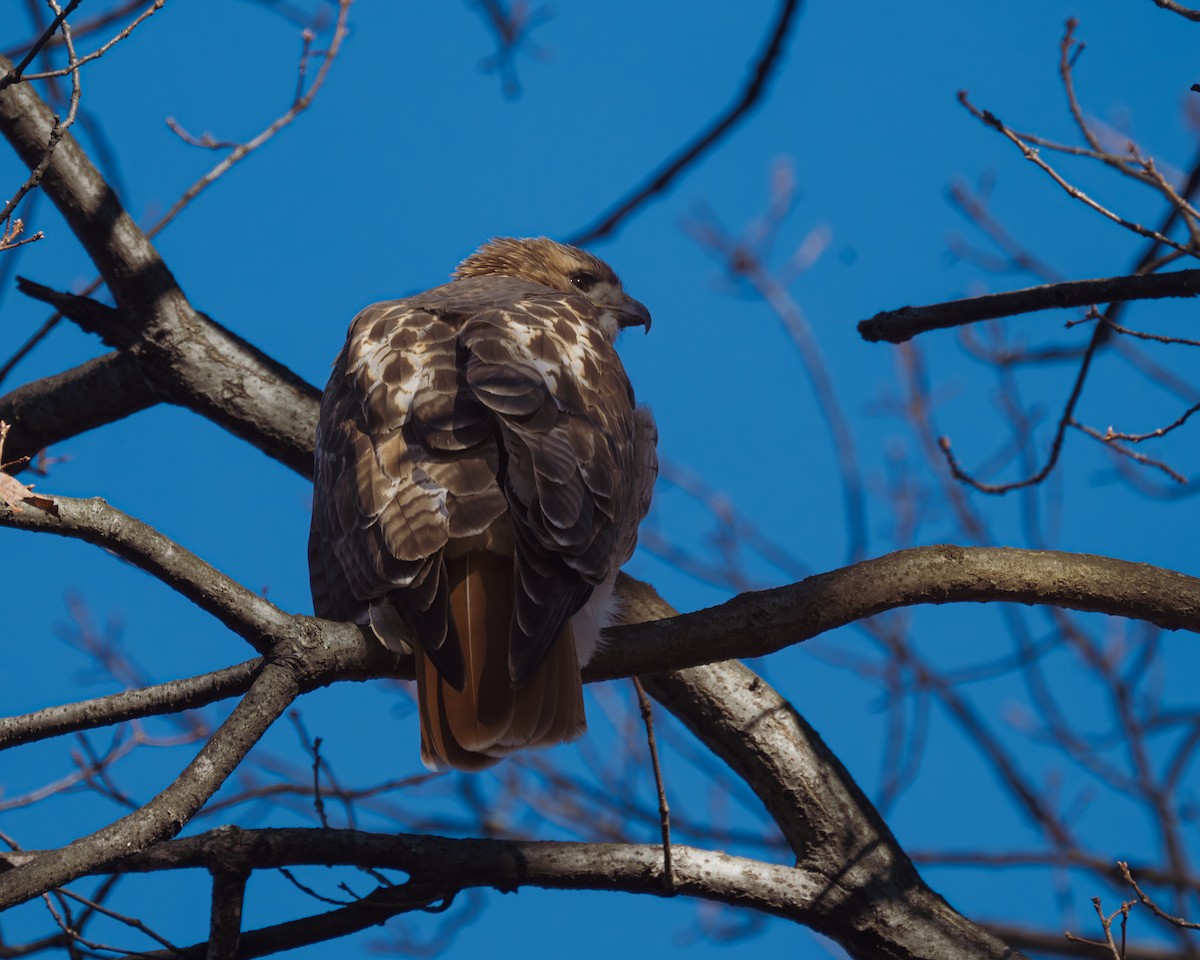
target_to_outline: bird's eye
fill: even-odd
[[[596,274],[588,272],[579,272],[572,274],[569,278],[570,282],[580,290],[585,292],[589,290],[599,282],[599,278]]]

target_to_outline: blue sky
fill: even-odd
[[[791,164],[799,198],[778,239],[782,260],[815,230],[829,234],[826,252],[789,287],[811,323],[853,427],[863,472],[872,483],[884,475],[886,452],[912,445],[896,420],[875,413],[895,383],[895,348],[862,343],[853,324],[881,310],[1031,284],[1028,275],[996,276],[947,255],[951,234],[982,242],[945,199],[951,181],[993,178],[992,208],[1033,251],[1073,278],[1125,273],[1142,246],[1072,200],[955,102],[959,89],[1018,129],[1076,140],[1057,79],[1057,46],[1067,16],[1082,17],[1078,89],[1093,117],[1136,138],[1162,169],[1187,168],[1197,136],[1184,111],[1196,70],[1194,26],[1144,3],[960,2],[834,4],[806,2],[767,100],[718,148],[596,250],[654,314],[653,333],[621,344],[630,377],[659,420],[661,455],[727,494],[746,517],[818,571],[843,564],[848,550],[832,448],[790,340],[762,302],[730,290],[720,267],[684,229],[703,205],[734,233],[764,210],[775,165]],[[570,236],[626,192],[733,99],[775,16],[776,4],[559,2],[533,36],[547,56],[518,55],[521,97],[505,98],[498,76],[478,68],[493,46],[478,12],[465,3],[407,4],[357,0],[344,50],[311,112],[201,197],[157,243],[194,305],[318,385],[359,307],[441,283],[458,260],[491,234]],[[246,140],[286,107],[294,86],[299,29],[254,4],[219,0],[204,5],[174,2],[83,75],[85,106],[103,120],[125,206],[147,224],[217,159],[171,135],[163,119],[224,139]],[[45,491],[109,499],[290,611],[310,612],[305,554],[308,482],[186,411],[162,407],[63,444]],[[56,638],[71,590],[101,619],[119,621],[126,644],[157,681],[245,659],[245,645],[141,573],[86,545],[3,531],[4,557],[17,558],[0,692],[11,714],[113,688],[88,678],[88,662]],[[1075,435],[1069,439],[1059,546],[1194,571],[1195,504],[1141,500],[1113,481],[1105,454]],[[693,903],[527,891],[515,897],[489,896],[489,908],[454,944],[471,952],[547,923],[567,938],[587,929],[580,956],[681,951],[697,920]],[[922,848],[1002,835],[1019,847],[1033,839],[958,734],[935,723],[921,779],[890,817],[902,842]],[[872,685],[794,651],[766,667],[869,791],[878,788],[882,704]],[[309,729],[326,738],[331,761],[349,776],[394,756],[397,776],[416,768],[415,730],[389,690],[322,691],[303,705]],[[1006,427],[991,405],[991,377],[964,357],[951,333],[923,338],[932,375],[949,398],[938,418],[967,464],[986,461]],[[1050,881],[1023,873],[927,871],[933,885],[966,913],[1059,917]],[[1179,403],[1103,357],[1080,414],[1101,428],[1146,429],[1175,418]],[[977,609],[921,611],[917,622],[941,662],[977,662],[1002,649],[1000,620]],[[92,268],[46,204],[32,225],[49,236],[21,253],[19,274],[66,289],[86,284]],[[108,811],[65,798],[46,816],[0,813],[0,827],[39,845],[79,835]],[[1077,184],[1137,219],[1155,223],[1164,210],[1154,197],[1091,165],[1063,164]],[[629,566],[681,609],[698,609],[729,596],[640,551]],[[101,351],[93,339],[64,324],[4,388],[63,369]],[[0,757],[0,781],[10,795],[67,770],[65,748],[38,747]],[[677,492],[662,492],[653,521],[678,544],[701,547],[700,515]],[[45,316],[10,288],[0,302],[0,353],[7,356]],[[1025,694],[1016,683],[980,692],[981,706],[1005,736],[1017,736]],[[1149,835],[1117,802],[1095,801],[1080,818],[1087,831],[1127,830],[1132,843]],[[809,932],[771,923],[755,945],[808,958],[828,955]],[[1025,546],[1016,497],[982,502],[997,542]],[[1025,388],[1055,416],[1069,373],[1058,367],[1028,374]],[[161,760],[135,761],[128,776],[149,791],[179,765],[180,753],[163,751]],[[868,499],[869,555],[891,550],[887,505]],[[1190,316],[1175,303],[1138,310],[1138,323],[1182,332]],[[1044,314],[1014,322],[1015,334],[1036,342],[1064,319]],[[944,516],[918,529],[919,543],[955,537]],[[861,649],[863,640],[849,631],[819,641],[828,649]],[[287,913],[268,879],[252,895]],[[1051,776],[1054,758],[1032,750],[1029,768]],[[0,184],[18,184],[21,171],[2,155]],[[1185,666],[1190,636],[1166,641]],[[267,746],[284,751],[295,739],[285,728]],[[783,577],[762,564],[749,571],[767,583]],[[556,952],[557,933],[547,932],[541,956]],[[1180,469],[1190,470],[1185,443],[1174,448]]]

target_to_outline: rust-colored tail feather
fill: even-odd
[[[474,551],[458,558],[446,559],[452,616],[462,645],[466,670],[466,684],[460,693],[440,678],[432,662],[416,647],[417,696],[420,716],[422,761],[432,769],[482,770],[516,749],[550,746],[578,738],[586,729],[580,671],[570,626],[566,625],[533,677],[519,689],[514,689],[509,678],[508,659],[509,634],[513,608],[514,576],[512,559],[489,551]]]

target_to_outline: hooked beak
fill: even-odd
[[[643,326],[647,334],[651,326],[651,317],[649,311],[643,304],[627,295],[622,295],[622,300],[614,311],[618,319],[619,327],[623,329],[632,326]]]

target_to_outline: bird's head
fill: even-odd
[[[545,238],[502,238],[492,238],[459,264],[453,275],[457,278],[499,275],[516,277],[561,291],[580,295],[600,308],[600,325],[610,339],[614,339],[621,328],[642,325],[649,332],[651,317],[645,306],[624,292],[620,279],[608,264],[584,250]]]

